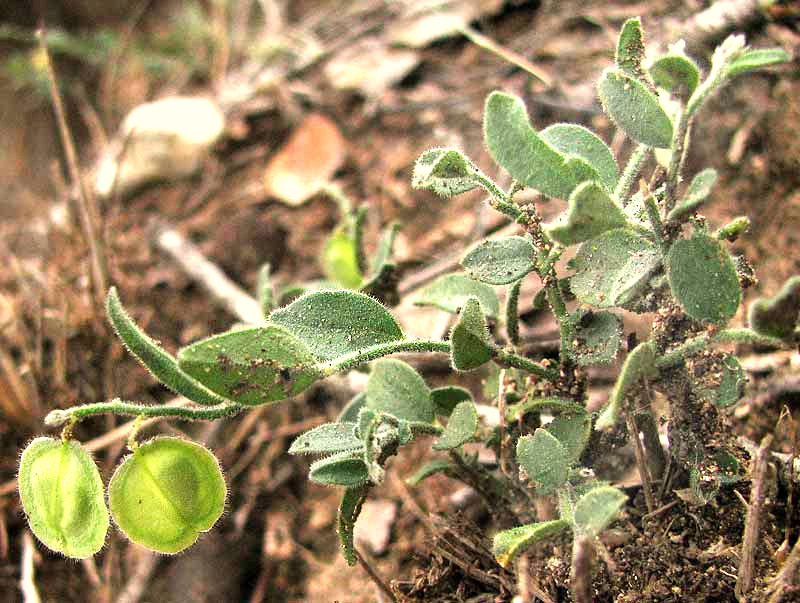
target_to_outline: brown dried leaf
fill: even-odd
[[[264,179],[267,194],[276,197],[288,205],[296,206],[301,204],[323,188],[331,179],[346,157],[345,140],[333,121],[321,114],[309,114],[298,127],[287,142],[272,159],[266,168]]]

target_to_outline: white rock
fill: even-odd
[[[214,103],[207,99],[196,97],[171,97],[138,106],[130,112],[123,122],[119,132],[101,162],[96,175],[95,186],[97,194],[102,197],[110,196],[114,191],[123,196],[139,186],[155,181],[180,179],[191,175],[200,168],[210,149],[223,133],[225,124],[224,115]]]

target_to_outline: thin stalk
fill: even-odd
[[[450,343],[446,341],[428,340],[404,340],[375,345],[338,359],[323,366],[322,371],[323,376],[328,376],[336,373],[343,372],[353,369],[367,362],[392,354],[406,352],[416,353],[435,352],[450,353],[451,349]]]
[[[671,146],[671,155],[665,183],[664,203],[667,213],[674,208],[677,197],[677,191],[681,178],[681,167],[684,162],[684,156],[687,149],[686,141],[691,115],[685,107],[681,106],[678,110],[676,117]]]
[[[631,187],[638,176],[652,148],[646,145],[639,145],[632,153],[619,179],[614,192],[615,199],[624,207],[628,200],[628,193]]]
[[[593,544],[591,540],[588,536],[580,535],[575,535],[573,542],[572,554],[571,577],[570,589],[574,603],[592,603],[593,599],[592,595],[591,576],[593,551]]]
[[[549,380],[554,381],[558,380],[559,376],[559,370],[547,367],[521,356],[498,348],[493,351],[493,357],[496,363],[502,366],[517,368],[537,375]]]
[[[654,197],[650,194],[648,194],[644,203],[647,214],[652,228],[662,252],[666,254],[668,250],[665,243],[663,235],[664,232],[659,210]]]
[[[518,305],[522,279],[520,279],[509,288],[506,303],[506,330],[510,343],[516,347],[519,343],[519,314]]]
[[[63,410],[58,409],[50,412],[45,418],[45,424],[52,426],[57,426],[69,421],[78,421],[90,416],[101,414],[113,414],[133,416],[148,418],[157,417],[167,417],[190,421],[199,420],[216,420],[237,415],[250,407],[232,403],[209,408],[196,408],[161,406],[156,406],[122,401],[117,399],[107,402],[82,405]]]
[[[760,345],[774,347],[783,347],[784,343],[779,339],[771,337],[760,335],[748,328],[733,328],[720,331],[713,335],[705,334],[689,339],[676,348],[660,357],[655,362],[655,367],[660,370],[676,365],[688,357],[703,351],[713,344],[735,343]]]

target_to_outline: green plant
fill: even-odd
[[[623,413],[635,448],[647,505],[653,506],[652,479],[660,476],[661,448],[649,400],[650,389],[662,390],[671,402],[669,461],[684,472],[697,499],[708,502],[720,486],[740,478],[740,467],[718,409],[736,403],[743,393],[744,375],[735,355],[714,348],[727,342],[782,346],[798,344],[797,276],[773,299],[756,301],[750,308],[751,328],[727,328],[753,278],[746,259],[732,256],[727,246],[747,228],[741,218],[712,232],[697,210],[710,199],[717,173],[703,169],[681,193],[690,127],[703,103],[734,75],[787,60],[783,50],[751,50],[735,35],[718,47],[706,78],[677,45],[649,66],[644,64],[643,33],[638,19],[630,19],[621,30],[615,64],[603,73],[597,87],[606,114],[637,145],[621,172],[609,147],[593,132],[574,124],[557,124],[536,132],[521,99],[496,91],[486,101],[483,132],[491,155],[515,180],[506,193],[457,149],[432,149],[416,162],[412,184],[448,196],[483,187],[492,206],[518,223],[525,234],[481,242],[462,258],[463,273],[445,274],[422,291],[415,301],[458,315],[448,340],[409,340],[391,313],[371,296],[391,285],[393,227],[384,235],[375,264],[368,270],[361,249],[362,212],[343,207],[343,220],[326,244],[322,263],[329,278],[350,289],[310,287],[287,306],[272,310],[272,288],[265,270],[258,286],[267,322],[209,337],[170,355],[136,326],[112,289],[108,297],[108,317],[125,345],[159,381],[196,404],[191,407],[150,406],[116,400],[50,412],[48,425],[71,424],[98,412],[207,421],[235,415],[248,407],[288,399],[330,375],[369,365],[367,387],[344,408],[337,422],[324,424],[298,437],[288,452],[322,456],[310,466],[310,481],[344,488],[337,526],[344,556],[354,564],[353,528],[365,498],[383,482],[388,460],[413,441],[435,435],[431,449],[448,453],[419,469],[412,484],[440,471],[472,485],[486,499],[501,525],[535,521],[498,532],[493,551],[503,565],[543,538],[570,528],[578,548],[592,542],[626,504],[626,494],[596,478],[591,467],[604,452],[601,433],[616,428]],[[163,439],[137,446],[109,484],[112,513],[130,539],[165,553],[186,547],[220,515],[226,487],[209,452],[188,443]],[[454,371],[489,370],[488,400],[499,406],[500,424],[483,423],[471,392],[456,386],[431,388],[411,365],[386,356],[402,352],[449,353]],[[561,331],[558,357],[535,360],[520,353],[519,306],[521,282],[532,273],[543,283],[534,305],[551,310]],[[586,411],[587,366],[615,361],[624,345],[622,318],[610,309],[657,313],[649,339],[639,343],[628,336],[628,349],[606,408],[594,415]],[[72,556],[92,552],[80,546],[64,547],[39,527],[58,515],[28,491],[50,488],[27,461],[41,445],[36,439],[24,454],[19,476],[23,501],[35,532],[46,545]],[[166,500],[188,505],[163,527],[176,537],[140,532],[130,498],[157,488]],[[567,201],[567,208],[554,222],[543,224],[535,204],[519,205],[514,195],[525,186]],[[151,455],[163,461],[165,480],[162,486],[144,480],[136,470]],[[496,451],[500,469],[487,468],[463,447],[476,441]],[[101,511],[81,519],[93,545],[104,530]],[[655,149],[663,165],[648,181],[637,179]],[[95,500],[98,487],[88,464],[75,461]],[[698,432],[693,419],[701,414],[716,431],[711,442]],[[557,260],[572,246],[578,246],[566,276],[557,270]],[[198,507],[182,489],[189,483],[209,501]],[[47,445],[77,455],[80,447],[71,443]],[[503,309],[494,286],[507,286]]]

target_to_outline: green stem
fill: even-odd
[[[57,426],[69,421],[78,421],[90,416],[101,414],[113,414],[139,416],[147,418],[158,417],[165,417],[187,420],[215,420],[233,416],[244,411],[247,407],[239,404],[229,403],[210,408],[193,408],[170,406],[155,406],[122,401],[117,399],[108,402],[88,404],[74,407],[64,410],[53,410],[45,418],[45,424],[53,426]]]
[[[656,239],[663,253],[666,254],[668,250],[666,247],[663,235],[663,225],[655,199],[651,193],[645,200],[645,207],[653,232],[655,233]]]
[[[664,369],[678,364],[686,358],[702,351],[714,344],[736,343],[743,344],[751,344],[775,347],[783,347],[784,343],[779,339],[761,335],[748,328],[734,328],[720,331],[712,335],[705,334],[689,339],[673,350],[660,357],[655,363],[656,369]]]
[[[515,346],[519,344],[519,316],[518,305],[522,279],[515,282],[509,289],[506,304],[506,330],[510,343]]]
[[[599,430],[614,427],[619,417],[628,389],[647,374],[652,372],[655,358],[655,349],[653,343],[648,341],[638,345],[629,353],[624,362],[619,375],[609,398],[609,402],[596,421],[595,428]]]
[[[680,107],[676,116],[675,124],[671,146],[671,155],[665,183],[664,204],[667,212],[671,211],[675,205],[677,197],[677,191],[681,178],[682,166],[684,162],[684,156],[687,148],[686,143],[687,134],[691,118],[691,114],[686,107]]]
[[[652,148],[646,145],[639,145],[632,153],[619,179],[613,195],[619,203],[624,207],[628,200],[627,196],[630,189],[640,172]]]
[[[337,359],[323,366],[321,371],[325,377],[336,373],[343,372],[353,369],[367,362],[392,354],[406,352],[416,353],[435,352],[450,353],[451,349],[450,343],[446,341],[422,340],[406,340],[385,343],[366,348],[354,353]]]
[[[547,367],[526,358],[513,353],[507,352],[497,347],[493,352],[493,356],[496,363],[502,366],[512,367],[535,374],[552,381],[559,380],[559,371],[553,368]]]

